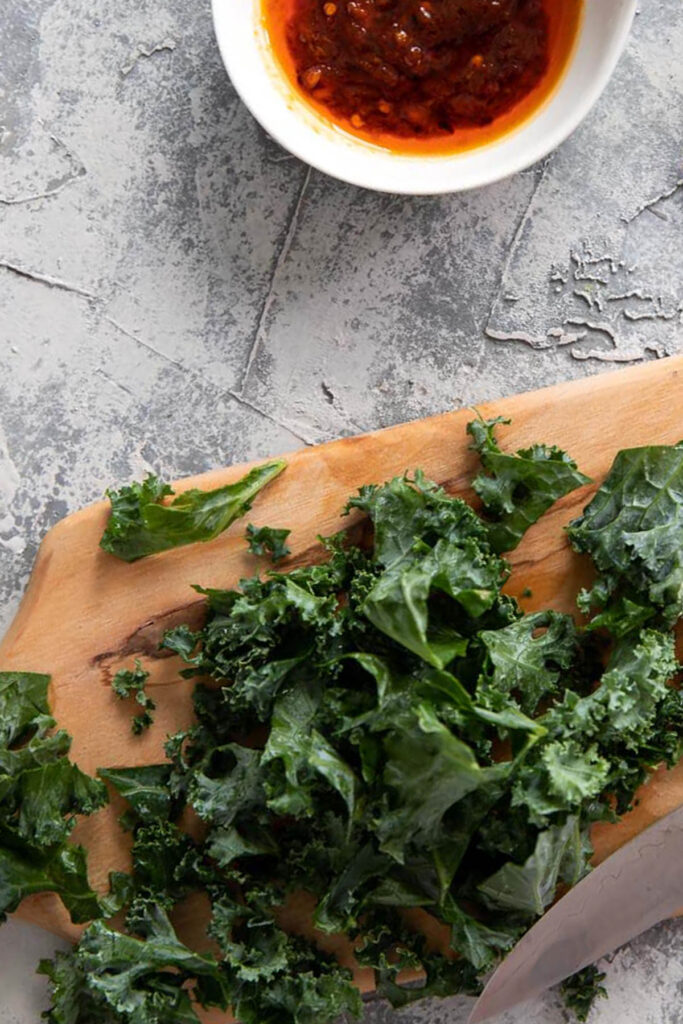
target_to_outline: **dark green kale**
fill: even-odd
[[[117,491],[107,491],[111,506],[111,515],[99,545],[106,551],[127,562],[131,562],[148,555],[195,542],[212,540],[250,509],[252,501],[262,488],[283,471],[286,463],[280,460],[262,465],[250,471],[240,481],[209,491],[191,489],[179,495],[169,504],[164,504],[163,499],[173,494],[172,488],[151,474],[142,482],[125,486]]]
[[[170,765],[162,764],[132,768],[108,769],[99,769],[98,774],[116,790],[129,804],[131,809],[141,821],[150,823],[159,820],[166,820],[171,816],[172,802],[169,786],[171,770]]]
[[[42,967],[52,980],[54,1024],[195,1024],[193,1005],[232,1007],[242,1024],[328,1024],[344,1013],[360,1014],[360,997],[349,974],[312,941],[286,929],[288,901],[310,894],[313,922],[318,934],[343,934],[354,943],[358,963],[374,970],[378,992],[399,1007],[428,995],[478,992],[483,977],[557,896],[558,886],[574,885],[590,869],[590,828],[596,821],[613,821],[630,807],[649,771],[678,760],[683,739],[683,694],[673,685],[679,672],[672,633],[679,556],[667,532],[670,517],[680,536],[678,488],[658,477],[665,514],[655,539],[638,549],[650,554],[640,576],[619,552],[625,536],[631,537],[631,486],[611,488],[611,512],[594,536],[590,511],[572,532],[573,541],[595,551],[603,575],[601,613],[584,629],[554,610],[524,614],[503,589],[510,570],[499,552],[514,547],[526,530],[560,496],[587,482],[564,452],[539,446],[506,456],[494,442],[493,422],[469,425],[486,472],[474,484],[486,508],[487,520],[420,474],[364,487],[347,507],[368,516],[368,527],[358,545],[342,534],[328,539],[323,563],[242,580],[238,589],[198,591],[207,597],[205,625],[198,631],[182,625],[166,634],[163,646],[181,657],[184,675],[199,677],[194,695],[195,725],[166,741],[167,764],[105,770],[101,774],[129,803],[124,825],[131,831],[133,874],[114,878],[109,908],[126,908],[126,935],[94,922],[73,954]],[[168,916],[189,894],[203,892],[211,907],[210,937],[216,943],[216,957],[193,954],[172,931]],[[434,918],[450,936],[450,951],[437,953],[409,926],[405,913],[418,910]],[[570,1006],[584,1015],[601,976],[586,971],[568,984]],[[609,522],[628,522],[628,532],[604,538],[619,569],[602,564],[601,540]],[[126,694],[141,691],[141,666],[120,680]],[[190,838],[181,828],[189,813],[201,822],[200,839]],[[405,984],[402,970],[422,972],[422,984]],[[254,539],[274,556],[269,537]],[[33,811],[34,830],[49,824]]]
[[[615,621],[625,623],[628,629],[659,616],[667,624],[673,624],[683,613],[683,442],[675,447],[653,446],[621,451],[616,457],[608,476],[581,516],[569,526],[569,537],[575,550],[590,554],[600,574],[597,584],[582,600],[582,611],[596,605],[601,612],[599,625],[614,629]]]
[[[62,731],[53,732],[55,721],[49,714],[48,699],[49,676],[31,673],[3,672],[0,676],[0,920],[13,911],[26,896],[42,892],[56,892],[76,922],[84,922],[101,914],[100,902],[88,883],[85,853],[81,847],[68,843],[77,816],[91,814],[106,802],[106,792],[102,783],[87,776],[68,760],[71,739]]]
[[[377,964],[377,984],[399,1006],[421,991],[400,986],[395,968],[402,957],[428,974],[424,992],[468,991],[555,897],[558,884],[572,885],[586,873],[590,858],[589,828],[596,819],[614,820],[614,799],[621,813],[655,764],[675,761],[683,727],[683,702],[668,684],[678,673],[671,634],[650,629],[618,639],[606,667],[596,655],[593,635],[579,632],[570,617],[550,611],[525,615],[501,591],[508,569],[491,547],[489,530],[470,508],[419,475],[364,489],[348,505],[368,514],[374,531],[370,552],[335,539],[328,563],[242,582],[241,590],[208,592],[208,621],[199,633],[177,628],[163,642],[186,660],[188,673],[214,677],[220,687],[196,687],[197,728],[168,746],[175,764],[170,788],[183,794],[208,827],[205,850],[221,871],[233,872],[241,889],[269,879],[271,908],[301,887],[316,895],[315,925],[324,932],[349,932]],[[405,938],[388,914],[418,906],[450,927],[457,967]]]
[[[496,552],[507,552],[516,548],[529,527],[561,497],[590,482],[589,478],[579,472],[575,462],[561,449],[540,444],[508,454],[500,450],[495,435],[495,426],[511,422],[501,416],[489,421],[479,418],[469,423],[467,429],[473,440],[472,447],[479,455],[484,472],[472,481],[473,488],[482,501],[488,518],[491,543]]]
[[[150,673],[142,668],[140,660],[136,658],[134,669],[122,669],[117,672],[112,681],[112,688],[115,694],[121,699],[133,698],[142,709],[141,713],[134,716],[131,723],[131,730],[134,735],[140,735],[153,724],[153,713],[156,708],[155,702],[147,695],[145,687]]]
[[[209,932],[221,950],[224,970],[234,1014],[243,1024],[264,1024],[267,1020],[284,1024],[330,1024],[344,1014],[361,1017],[361,998],[349,971],[339,967],[335,960],[301,938],[286,934],[275,920],[273,908],[279,901],[278,893],[265,884],[247,885],[243,886],[239,902],[225,886],[211,889],[212,916]]]
[[[269,556],[274,564],[290,555],[290,549],[286,543],[291,531],[287,529],[278,529],[266,526],[262,527],[256,527],[252,524],[248,524],[246,534],[250,552],[259,557]]]
[[[73,952],[57,954],[55,961],[42,961],[38,970],[51,982],[52,1007],[43,1017],[52,1024],[108,1024],[115,1021],[127,1024],[200,1024],[192,1003],[224,1009],[228,1006],[228,994],[220,966],[212,955],[197,955],[181,943],[163,910],[152,903],[138,921],[137,936],[121,934],[98,920],[89,926]]]
[[[605,974],[598,971],[597,966],[588,966],[573,975],[562,983],[561,990],[565,1004],[574,1014],[578,1021],[585,1022],[596,998],[603,998],[607,997],[607,991],[602,983],[605,979]]]

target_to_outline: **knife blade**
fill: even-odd
[[[526,1002],[670,916],[683,906],[683,809],[682,805],[645,830],[610,856],[552,906],[522,938],[492,975],[469,1017],[468,1024],[479,1024],[518,1004]]]

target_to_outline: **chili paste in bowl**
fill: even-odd
[[[582,0],[262,0],[264,21],[279,62],[298,90],[320,113],[345,130],[392,150],[452,151],[473,146],[510,129],[542,103],[562,75],[575,40]]]
[[[639,0],[212,0],[214,23],[221,53],[235,89],[267,132],[291,152],[315,168],[350,183],[390,193],[431,194],[459,191],[491,183],[532,165],[560,144],[580,123],[605,88],[626,42]]]

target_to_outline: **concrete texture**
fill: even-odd
[[[100,496],[104,488],[155,469],[169,478],[419,416],[478,400],[608,369],[612,363],[659,357],[683,349],[683,8],[679,0],[644,3],[626,53],[604,97],[574,136],[542,164],[495,186],[461,196],[413,199],[368,194],[310,171],[269,140],[241,105],[222,69],[212,33],[208,0],[2,0],[0,7],[0,629],[12,618],[42,533],[62,515]],[[592,1024],[683,1024],[683,931],[670,923],[635,942],[609,964],[612,996],[593,1013]],[[53,941],[14,923],[0,931],[0,1024],[33,1024],[45,993],[31,970]],[[456,1001],[393,1014],[380,1005],[367,1011],[374,1024],[461,1024],[466,1004]],[[552,994],[532,1009],[509,1017],[506,1024],[560,1024],[564,1013]]]

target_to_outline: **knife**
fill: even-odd
[[[682,805],[645,830],[610,856],[552,906],[523,937],[492,975],[469,1017],[468,1024],[479,1024],[518,1004],[526,1002],[670,916],[683,906],[683,809]]]

